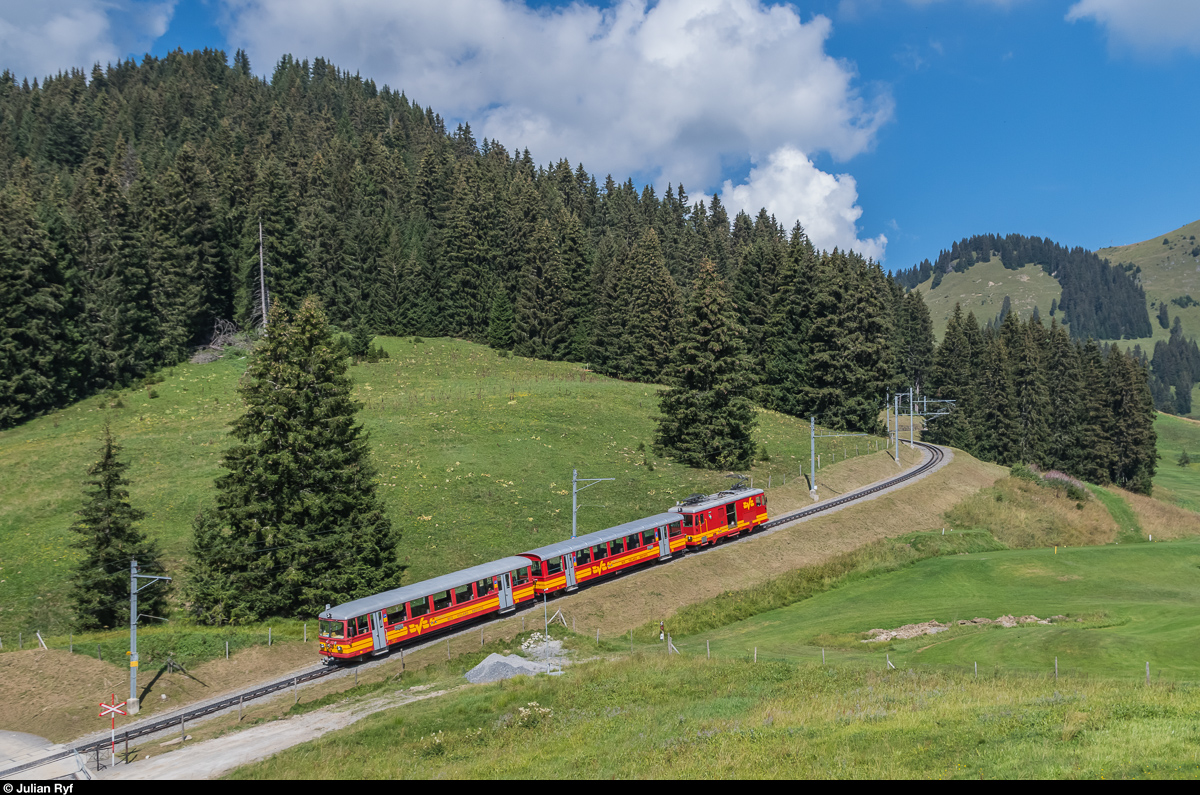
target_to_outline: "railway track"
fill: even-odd
[[[156,734],[177,727],[183,730],[188,722],[230,709],[244,703],[346,670],[340,666],[324,665],[311,670],[213,701],[187,711],[131,727],[116,736],[116,742],[121,743]],[[929,458],[920,465],[896,476],[823,503],[769,521],[755,529],[755,534],[827,511],[884,491],[918,477],[939,465],[945,457],[945,451],[935,445],[914,441],[913,446],[922,448],[930,453]],[[0,779],[10,777],[78,754],[84,758],[111,746],[111,737],[77,744],[65,751],[0,772]],[[460,632],[447,634],[412,648],[416,650],[476,629],[482,625],[473,625]]]

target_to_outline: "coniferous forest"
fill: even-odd
[[[856,252],[816,250],[801,228],[764,211],[730,215],[716,196],[693,201],[681,185],[635,187],[632,180],[597,176],[563,159],[547,166],[494,140],[477,141],[466,123],[449,130],[441,116],[397,91],[326,63],[282,57],[268,81],[254,76],[246,55],[204,50],[60,74],[38,85],[0,76],[0,428],[186,359],[222,319],[249,330],[263,322],[259,278],[260,223],[268,304],[294,314],[313,295],[331,325],[365,340],[372,334],[461,337],[534,358],[576,361],[611,376],[684,388],[703,340],[687,322],[708,311],[735,355],[715,367],[729,417],[749,415],[744,399],[837,429],[880,430],[884,394],[903,387],[960,401],[956,412],[931,424],[930,435],[991,461],[1055,465],[1079,476],[1148,492],[1155,464],[1150,387],[1144,361],[1082,340],[1108,336],[1107,314],[1068,294],[1067,283],[1091,284],[1082,254],[1052,261],[1062,283],[1071,332],[1008,315],[997,331],[983,332],[973,318],[958,318],[939,347],[921,297]],[[696,454],[697,435],[668,421],[660,442],[683,458]],[[747,437],[706,464],[741,465],[754,453]],[[702,405],[677,391],[663,404],[687,413]],[[246,572],[256,563],[220,559],[203,564]],[[256,614],[292,611],[264,596]],[[248,430],[233,453],[243,455],[256,439]],[[226,596],[215,591],[200,602],[218,606]],[[319,602],[322,594],[302,594],[288,600]],[[235,494],[219,510],[235,511]]]

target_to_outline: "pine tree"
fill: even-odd
[[[1014,419],[1016,426],[1016,456],[1018,462],[1045,465],[1047,444],[1050,433],[1047,418],[1050,413],[1049,398],[1040,349],[1034,339],[1031,322],[1021,329],[1017,339],[1018,347],[1012,350],[1013,394]]]
[[[206,622],[249,621],[272,615],[314,615],[328,603],[342,602],[399,586],[403,567],[395,560],[399,534],[391,527],[375,489],[367,435],[354,418],[358,407],[352,400],[346,362],[336,354],[323,311],[315,298],[306,298],[292,321],[277,303],[272,309],[267,332],[239,389],[248,410],[233,425],[232,435],[240,442],[227,452],[222,464],[228,472],[217,480],[217,507],[196,517],[190,592],[193,614]]]
[[[1047,417],[1048,433],[1045,446],[1046,463],[1049,467],[1066,471],[1072,470],[1076,455],[1074,444],[1078,433],[1077,424],[1079,420],[1082,382],[1082,373],[1076,348],[1071,342],[1065,329],[1056,320],[1052,320],[1044,358],[1049,406]]]
[[[701,264],[690,293],[681,333],[668,373],[672,387],[659,395],[662,414],[655,445],[688,466],[718,469],[743,469],[750,465],[756,450],[752,437],[755,420],[753,407],[746,395],[753,384],[742,341],[743,329],[737,324],[735,310],[714,264],[706,259]]]
[[[79,535],[77,545],[83,554],[72,580],[71,597],[76,615],[75,626],[85,630],[114,628],[129,623],[130,563],[135,558],[141,571],[158,572],[162,570],[158,548],[135,526],[146,514],[130,505],[128,489],[130,482],[124,475],[129,466],[118,458],[122,447],[116,445],[107,421],[104,426],[99,460],[88,468],[83,508],[78,512],[79,518],[70,528]],[[139,610],[152,615],[165,616],[169,588],[163,583],[139,596]]]
[[[1070,471],[1083,480],[1102,485],[1110,482],[1116,463],[1116,455],[1110,435],[1114,421],[1111,402],[1107,396],[1108,384],[1104,358],[1097,343],[1090,338],[1080,353],[1082,384],[1079,419],[1076,424],[1077,434],[1073,447],[1074,455]]]
[[[1154,426],[1155,412],[1149,390],[1146,368],[1131,356],[1123,353],[1114,345],[1109,354],[1107,362],[1107,395],[1110,401],[1111,423],[1108,433],[1114,452],[1110,476],[1113,481],[1134,492],[1149,494],[1153,488],[1152,480],[1157,467],[1156,432]]]
[[[949,321],[941,344],[935,354],[929,377],[930,387],[936,399],[956,401],[952,404],[942,404],[948,413],[944,416],[932,418],[924,437],[932,442],[970,451],[974,449],[977,427],[973,421],[974,402],[973,351],[964,329],[966,322],[962,315],[961,305],[957,305]]]
[[[1005,465],[1016,463],[1020,453],[1019,427],[1015,419],[1017,415],[1008,351],[1003,339],[996,339],[989,347],[988,358],[980,376],[978,391],[981,425],[978,431],[978,455],[986,460]]]
[[[69,295],[52,244],[24,191],[11,189],[0,192],[0,427],[7,427],[64,402],[69,395],[74,373],[73,323],[68,314]]]
[[[502,286],[498,286],[495,292],[491,308],[488,332],[489,345],[493,348],[500,350],[508,350],[512,348],[514,335],[514,313],[506,292]]]
[[[630,299],[625,309],[628,315],[620,348],[618,370],[624,377],[642,381],[656,381],[671,361],[674,337],[674,313],[677,300],[676,287],[665,265],[657,233],[648,226],[631,250],[628,258],[627,285],[621,292]]]

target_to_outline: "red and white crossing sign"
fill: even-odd
[[[115,700],[115,692],[111,698],[112,704],[107,704],[102,701],[99,705],[102,709],[98,717],[111,716],[112,725],[111,765],[115,766],[115,718],[118,714],[123,716],[128,713],[122,708],[125,707],[127,702],[123,701],[118,703]]]
[[[103,708],[98,717],[112,716],[115,725],[115,719],[116,715],[126,715],[127,713],[121,708],[125,707],[127,702],[116,703],[114,693],[112,699],[114,701],[111,705],[101,702],[99,706]]]

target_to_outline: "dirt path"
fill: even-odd
[[[151,752],[150,756],[127,766],[123,765],[101,772],[96,778],[108,780],[178,780],[215,778],[239,766],[259,761],[288,748],[320,737],[329,732],[344,728],[373,713],[440,696],[458,689],[427,692],[401,691],[390,696],[352,704],[337,704],[309,713],[267,723],[156,756]]]

